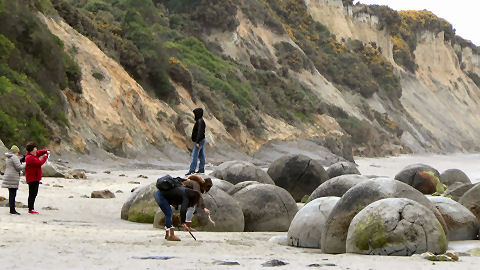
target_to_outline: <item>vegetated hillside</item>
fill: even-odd
[[[26,46],[39,35],[32,33],[29,39],[20,39],[15,36],[25,32],[20,28],[0,26],[0,32],[11,43],[2,42],[1,50],[13,50],[17,53],[2,53],[0,83],[5,76],[10,84],[17,82],[2,69],[11,70],[34,84],[40,97],[30,90],[21,93],[35,97],[21,101],[41,103],[44,99],[51,102],[43,106],[27,106],[38,109],[29,115],[12,117],[24,104],[0,103],[0,116],[15,120],[17,138],[12,135],[13,127],[0,127],[0,136],[6,144],[23,140],[28,137],[39,140],[28,133],[32,128],[42,130],[42,143],[49,141],[64,150],[69,141],[75,146],[69,150],[90,151],[95,146],[120,155],[133,155],[152,146],[160,148],[170,144],[182,149],[189,147],[188,135],[192,122],[189,111],[195,106],[205,106],[210,129],[207,137],[212,145],[230,145],[250,154],[271,140],[287,140],[317,137],[318,142],[344,157],[351,158],[345,151],[352,141],[354,153],[364,155],[384,155],[413,151],[475,150],[470,147],[478,144],[480,129],[471,127],[480,120],[474,116],[466,118],[461,125],[441,122],[426,115],[446,114],[435,111],[435,104],[449,104],[452,91],[466,106],[459,111],[479,104],[478,48],[455,35],[451,25],[427,12],[396,12],[385,7],[359,5],[352,7],[350,1],[234,0],[21,0],[13,4],[9,1],[0,1],[0,19],[11,22],[17,9],[32,19],[27,24],[55,41],[50,47],[48,58]],[[451,65],[445,59],[456,61],[455,76],[444,82],[444,76],[419,53],[434,42],[447,51],[437,59],[437,66]],[[37,77],[42,71],[14,66],[22,61],[29,61],[50,72],[40,82]],[[102,53],[62,24],[62,20],[100,48]],[[452,142],[447,143],[450,127],[460,128]],[[55,20],[45,19],[42,25],[36,10]],[[117,67],[106,60],[102,52],[122,66]],[[37,49],[46,48],[48,38],[43,38]],[[26,123],[33,115],[38,127]],[[56,63],[44,61],[50,59],[60,59]],[[441,31],[443,40],[435,39]],[[435,33],[432,39],[424,33]],[[17,34],[7,33],[17,28]],[[130,76],[142,87],[136,86]],[[127,73],[116,72],[123,68]],[[454,118],[455,113],[445,113]],[[49,31],[60,37],[56,39]]]

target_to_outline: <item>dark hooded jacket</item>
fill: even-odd
[[[205,138],[205,131],[206,125],[203,119],[203,109],[201,108],[197,108],[193,110],[193,111],[195,118],[195,124],[193,128],[191,138],[193,142],[198,143]]]

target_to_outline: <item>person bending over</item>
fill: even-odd
[[[25,169],[25,173],[26,181],[29,187],[28,206],[28,213],[33,214],[38,214],[34,207],[35,200],[38,193],[39,183],[42,178],[42,165],[46,162],[50,153],[48,149],[37,150],[37,145],[33,142],[29,142],[26,146],[27,156],[26,154],[25,161],[26,165]],[[43,154],[43,158],[39,159]]]
[[[155,200],[161,209],[165,216],[165,228],[166,230],[165,239],[169,241],[180,241],[180,238],[174,234],[174,230],[172,222],[172,218],[173,212],[170,205],[180,206],[180,216],[182,225],[187,231],[190,228],[185,224],[186,220],[186,214],[188,207],[191,207],[197,204],[201,196],[199,192],[192,190],[194,189],[187,188],[183,186],[179,186],[165,191],[159,190],[159,189],[154,192],[154,196]]]

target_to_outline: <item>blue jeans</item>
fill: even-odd
[[[194,147],[192,153],[192,161],[188,173],[194,173],[197,166],[197,162],[199,158],[199,171],[204,173],[205,169],[205,154],[204,147],[206,140],[205,138],[199,142],[199,146],[197,147],[196,143],[194,143]]]
[[[154,193],[154,196],[155,200],[163,212],[165,216],[165,227],[167,228],[171,228],[172,226],[172,210],[169,203],[168,202],[160,190],[156,190]]]

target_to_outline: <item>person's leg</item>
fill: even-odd
[[[187,208],[186,217],[185,221],[187,222],[191,222],[193,217],[193,215],[195,211],[195,206]]]
[[[17,212],[15,208],[15,201],[17,190],[17,188],[8,188],[9,192],[9,201],[10,213],[12,214],[16,214]]]
[[[206,140],[204,139],[203,139],[200,144],[199,157],[198,156],[199,160],[199,167],[198,172],[200,173],[204,173],[205,171],[205,144]]]
[[[194,143],[194,147],[192,153],[192,159],[189,170],[187,173],[187,174],[191,174],[194,173],[197,166],[199,151],[199,147],[196,146],[196,143]]]
[[[34,181],[36,182],[32,182],[28,183],[29,187],[29,191],[28,204],[29,211],[33,211],[34,209],[34,205],[36,197],[38,193],[39,183],[39,181]]]
[[[172,226],[172,210],[168,202],[163,195],[160,190],[158,190],[154,192],[154,196],[155,200],[165,215],[165,227],[167,228],[171,228]]]

